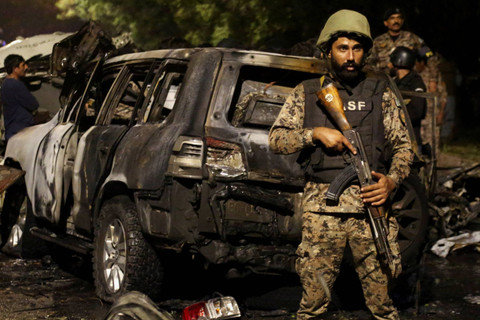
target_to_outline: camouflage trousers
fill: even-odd
[[[399,319],[398,313],[389,295],[388,289],[389,277],[382,268],[377,258],[375,245],[372,239],[371,228],[364,215],[354,214],[322,214],[310,212],[305,212],[303,216],[302,241],[297,250],[298,258],[296,262],[296,270],[300,277],[303,288],[302,297],[296,319],[314,319],[326,312],[329,303],[330,291],[339,273],[341,263],[346,245],[350,247],[352,252],[356,271],[360,280],[366,304],[375,319]],[[401,266],[398,244],[396,240],[398,233],[398,224],[394,218],[390,218],[389,225],[389,239],[392,252],[395,256],[395,262],[398,268],[397,277],[400,272]]]

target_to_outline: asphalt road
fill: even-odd
[[[33,320],[42,319],[65,320],[101,320],[111,306],[96,297],[91,276],[91,262],[89,257],[84,257],[73,254],[59,264],[48,256],[38,259],[19,259],[0,253],[0,320]],[[401,319],[436,320],[480,320],[480,252],[476,251],[474,246],[469,246],[449,254],[446,258],[441,258],[427,251],[418,276],[402,279],[403,283],[409,283],[408,290],[395,293],[395,301],[400,311]],[[285,320],[294,318],[301,291],[296,276],[251,276],[245,279],[226,280],[217,273],[192,273],[179,270],[179,274],[175,277],[170,278],[162,300],[155,301],[160,308],[170,311],[174,316],[178,316],[183,307],[218,294],[230,295],[236,298],[242,308],[242,319],[256,320],[260,319]],[[326,319],[348,320],[353,319],[371,319],[358,294],[359,289],[354,276],[346,272],[337,284],[331,309],[326,315]]]
[[[95,297],[94,289],[89,274],[87,262],[77,257],[69,267],[61,267],[48,259],[27,260],[12,258],[0,253],[0,319],[17,320],[49,319],[60,320],[101,319],[111,306]],[[409,295],[397,298],[402,319],[434,319],[439,320],[462,319],[469,320],[480,319],[480,253],[468,247],[450,254],[444,259],[430,253],[426,253],[418,294]],[[211,296],[216,289],[219,293],[236,297],[242,308],[243,319],[292,319],[300,293],[300,288],[294,279],[281,279],[277,277],[261,277],[256,276],[241,280],[218,280],[210,284]],[[206,292],[201,290],[193,290],[184,284],[178,287],[174,296],[157,302],[160,307],[168,310],[177,315],[181,308],[206,297]],[[360,303],[347,303],[342,304],[340,312],[333,306],[328,315],[328,319],[370,319],[368,313]],[[183,294],[179,287],[185,290]],[[345,290],[352,291],[352,287]],[[189,282],[194,287],[195,283]]]

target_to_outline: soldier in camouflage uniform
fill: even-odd
[[[384,15],[384,24],[387,29],[387,32],[377,37],[373,41],[373,46],[371,54],[368,59],[368,63],[374,65],[381,70],[385,72],[389,72],[388,64],[390,60],[390,55],[397,46],[404,46],[416,52],[424,43],[424,41],[414,33],[408,31],[402,30],[404,23],[404,14],[400,8],[389,8]]]
[[[405,116],[399,106],[399,101],[382,77],[367,76],[362,70],[366,54],[372,45],[369,25],[365,16],[351,10],[340,10],[328,19],[317,43],[329,61],[331,72],[319,78],[305,81],[295,88],[287,99],[269,134],[269,145],[274,152],[285,154],[308,151],[312,152],[306,167],[306,184],[304,188],[302,241],[297,250],[296,269],[302,282],[303,293],[296,319],[314,319],[326,312],[332,287],[338,274],[346,245],[351,248],[356,270],[361,281],[366,304],[376,319],[399,319],[398,313],[389,296],[388,288],[389,280],[402,272],[397,240],[398,226],[393,216],[389,218],[389,241],[395,260],[396,270],[389,272],[378,260],[370,226],[366,216],[365,204],[376,206],[383,205],[387,199],[409,173],[413,155],[410,138],[405,125]],[[351,125],[361,131],[366,149],[374,155],[378,140],[389,146],[376,155],[386,160],[383,167],[376,161],[371,161],[375,170],[371,173],[378,182],[362,189],[356,184],[349,185],[341,195],[338,203],[328,203],[324,195],[329,186],[329,178],[322,179],[324,173],[336,173],[347,165],[338,154],[346,151],[355,152],[353,147],[326,117],[317,101],[315,93],[323,81],[332,81],[338,89],[344,103],[346,116]],[[322,163],[341,164],[337,169],[331,167],[326,170]],[[318,162],[318,156],[324,160]]]
[[[434,111],[434,99],[427,99],[427,110],[425,118],[422,120],[421,131],[422,140],[428,147],[422,147],[423,151],[428,155],[433,151],[435,151],[435,155],[439,155],[440,129],[440,125],[443,119],[443,114],[447,101],[447,94],[445,82],[443,80],[439,71],[439,58],[427,46],[422,46],[418,51],[417,60],[415,68],[422,78],[427,87],[427,92],[437,94],[437,103]],[[432,118],[435,114],[435,123]],[[434,123],[435,125],[435,130],[433,128]]]

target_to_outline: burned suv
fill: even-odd
[[[50,122],[25,129],[9,140],[5,162],[25,171],[27,220],[33,216],[36,226],[25,228],[24,232],[80,252],[92,254],[95,283],[98,296],[109,301],[129,290],[140,290],[149,294],[160,288],[164,272],[161,261],[167,253],[182,253],[192,257],[200,257],[205,265],[228,265],[260,272],[294,272],[295,250],[301,238],[301,202],[304,180],[303,170],[297,162],[298,155],[277,155],[270,150],[267,142],[268,132],[291,89],[300,82],[317,76],[323,70],[317,59],[260,52],[220,48],[193,48],[132,53],[90,63],[83,72],[74,74],[69,90],[63,93],[63,107]],[[393,208],[401,224],[400,241],[405,264],[417,255],[424,239],[428,215],[424,193],[417,179],[410,176],[397,193]]]

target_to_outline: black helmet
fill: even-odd
[[[414,65],[416,60],[416,56],[414,52],[410,49],[406,47],[402,46],[400,46],[395,48],[393,52],[390,55],[390,60],[394,67],[404,69],[412,69]]]
[[[384,21],[388,20],[391,15],[396,14],[400,14],[404,19],[404,14],[402,9],[397,7],[392,7],[394,8],[388,8],[385,12],[383,18]]]

